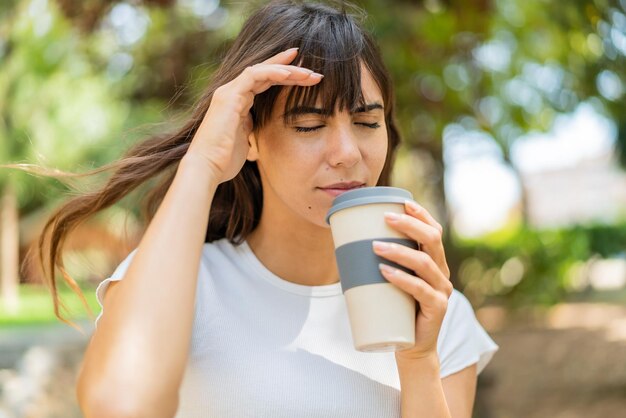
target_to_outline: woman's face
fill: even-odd
[[[250,138],[252,146],[248,155],[248,160],[256,160],[260,171],[264,196],[264,211],[269,210],[281,214],[281,218],[288,222],[291,216],[303,218],[316,225],[327,228],[325,216],[335,196],[322,189],[335,183],[356,181],[367,186],[375,186],[383,169],[388,147],[388,140],[384,114],[384,105],[381,92],[369,72],[363,66],[361,83],[366,105],[366,109],[357,109],[353,112],[336,110],[329,118],[317,113],[315,108],[298,109],[297,116],[291,124],[284,121],[283,112],[287,89],[283,90],[277,99],[270,120]]]

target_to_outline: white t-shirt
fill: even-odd
[[[235,247],[226,239],[204,244],[199,271],[195,304],[195,314],[188,361],[180,391],[179,406],[176,418],[223,417],[359,417],[400,418],[400,385],[394,353],[363,353],[354,349],[346,306],[340,283],[321,286],[304,286],[287,281],[270,272],[256,257],[246,242]],[[499,348],[477,321],[469,301],[458,290],[453,291],[441,329],[437,345],[442,378],[476,363],[479,374]],[[109,278],[101,282],[95,293],[101,306],[103,294],[110,281],[122,279],[137,249],[130,253]]]

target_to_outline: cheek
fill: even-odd
[[[264,168],[270,182],[276,186],[278,190],[285,190],[287,194],[292,195],[300,188],[313,178],[317,161],[311,156],[316,154],[309,148],[297,146],[295,143],[289,144],[280,144],[273,143],[271,149],[269,146],[262,157]]]
[[[371,170],[379,172],[382,171],[387,155],[389,146],[387,136],[383,135],[374,142],[376,143],[367,148],[366,160]]]

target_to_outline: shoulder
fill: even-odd
[[[479,325],[478,321],[476,317],[474,308],[469,300],[463,293],[456,289],[454,289],[448,301],[448,306],[442,325],[440,333],[440,337],[449,337],[454,334],[463,334],[468,333]]]
[[[228,239],[225,238],[208,243],[204,242],[202,249],[202,256],[200,262],[202,264],[210,264],[215,261],[227,259],[236,259],[242,255],[241,247],[231,243]],[[121,279],[125,273],[138,250],[138,247],[134,247],[126,256],[115,268],[113,272],[109,278],[113,280]]]
[[[244,256],[244,245],[231,242],[228,238],[223,238],[209,242],[205,242],[202,249],[203,261],[209,262],[212,261],[237,260]]]
[[[448,308],[446,316],[454,316],[460,313],[474,313],[474,309],[467,297],[457,289],[453,289],[453,291],[448,301]]]
[[[115,268],[113,272],[109,277],[109,279],[114,280],[122,279],[131,262],[135,256],[138,250],[138,247],[133,248],[120,263]]]
[[[442,369],[442,376],[448,375],[460,370],[474,363],[478,363],[478,374],[486,366],[498,347],[477,320],[473,307],[465,295],[455,289],[449,299],[448,308],[442,324],[438,341],[438,350],[440,357]]]
[[[454,289],[448,301],[448,305],[442,324],[439,336],[440,340],[445,339],[448,334],[460,331],[464,328],[463,324],[467,324],[468,319],[476,317],[475,316],[473,308],[466,296],[457,289]]]

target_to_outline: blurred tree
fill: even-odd
[[[510,165],[523,185],[523,178],[511,160],[510,149],[521,135],[533,130],[546,131],[558,113],[573,111],[579,102],[595,98],[600,110],[621,121],[615,94],[603,90],[621,88],[619,72],[621,55],[616,53],[621,38],[614,34],[623,32],[623,0],[576,0],[565,4],[543,0],[438,0],[381,2],[372,0],[355,1],[370,14],[369,25],[376,35],[397,84],[399,116],[410,149],[417,150],[431,162],[432,171],[424,180],[423,188],[435,205],[440,218],[446,220],[444,188],[443,138],[446,127],[457,127],[456,133],[480,132],[500,147],[503,160]],[[241,23],[241,4],[225,3],[221,8],[218,0],[138,0],[133,2],[94,0],[56,0],[59,8],[84,37],[95,39],[109,28],[116,32],[116,45],[107,51],[112,55],[107,65],[115,67],[132,66],[124,76],[125,93],[137,104],[156,99],[169,102],[176,113],[191,96],[182,94],[177,83],[185,82],[196,69],[204,76],[209,76],[222,42],[236,33]],[[267,1],[248,2],[261,5]],[[182,95],[182,103],[174,102]]]
[[[606,114],[620,126],[617,149],[626,168],[626,117],[621,110],[624,100],[624,56],[626,52],[626,1],[579,0],[567,2],[539,0],[455,1],[426,0],[419,2],[398,2],[394,8],[377,1],[364,1],[373,18],[375,32],[396,79],[401,120],[410,146],[427,152],[435,162],[434,178],[443,179],[442,138],[446,137],[487,138],[499,147],[503,160],[516,173],[524,191],[523,177],[511,159],[511,147],[529,131],[547,131],[558,114],[572,112],[582,101],[591,101],[599,112]],[[440,191],[434,196],[443,197],[443,180],[435,184]],[[522,209],[526,200],[522,197]]]
[[[123,138],[128,143],[161,127],[145,123],[169,118],[163,115],[168,103],[177,105],[172,114],[184,112],[185,106],[173,103],[182,92],[176,82],[190,79],[203,81],[215,47],[222,44],[223,36],[211,37],[206,34],[224,26],[227,15],[215,2],[213,20],[203,20],[188,7],[181,7],[175,14],[161,6],[172,6],[173,2],[159,1],[145,2],[160,7],[148,7],[121,2],[116,3],[87,1],[83,2],[34,0],[17,2],[2,2],[0,8],[0,161],[26,164],[34,162],[57,171],[63,186],[87,190],[91,183],[70,182],[62,177],[63,170],[75,172],[103,165],[116,158],[129,144],[120,143]],[[49,178],[36,178],[23,172],[12,170],[0,170],[0,191],[5,197],[0,205],[2,237],[0,291],[7,302],[15,299],[18,274],[18,236],[17,219],[33,215],[43,219],[57,200],[60,192],[57,182]],[[22,228],[39,222],[21,222]],[[198,50],[204,51],[208,55],[198,54]],[[141,126],[141,131],[129,128]]]
[[[115,103],[115,97],[110,94],[107,81],[99,74],[99,69],[90,63],[81,47],[81,39],[73,36],[71,27],[59,17],[58,11],[44,2],[20,2],[2,11],[9,15],[0,22],[0,98],[0,161],[18,162],[38,160],[46,165],[64,169],[75,168],[89,161],[88,153],[93,153],[99,142],[111,135],[110,129],[120,129],[124,109]],[[23,215],[55,199],[50,180],[35,179],[23,173],[3,170],[0,174],[0,188],[3,192],[2,218],[3,244],[1,254],[3,297],[6,302],[16,299],[18,276],[18,244],[17,207]],[[94,163],[105,163],[104,159],[95,159]],[[10,203],[17,200],[17,205]]]

